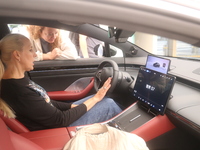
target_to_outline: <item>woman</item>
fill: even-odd
[[[22,35],[18,34],[11,34],[4,37],[0,42],[0,67],[4,68],[5,65],[5,71],[2,71],[1,87],[1,98],[13,109],[16,114],[18,120],[23,123],[26,127],[32,131],[37,130],[52,128],[71,126],[81,125],[88,124],[105,121],[111,118],[121,112],[121,110],[112,99],[108,98],[103,98],[110,87],[111,78],[107,79],[102,88],[94,95],[83,99],[73,104],[66,103],[50,100],[44,89],[35,83],[25,76],[25,72],[33,69],[34,63],[34,57],[36,57],[36,53],[32,48],[29,39]]]
[[[29,33],[30,39],[32,43],[33,47],[33,50],[35,50],[37,55],[37,57],[35,57],[35,60],[44,60],[63,59],[77,59],[78,57],[77,51],[75,47],[69,39],[61,39],[60,32],[60,30],[59,29],[41,26],[31,26],[31,25],[26,27]]]

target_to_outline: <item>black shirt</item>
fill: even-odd
[[[81,104],[74,108],[71,108],[71,104],[67,103],[50,100],[50,99],[46,92],[43,88],[36,84],[28,78],[26,77],[25,77],[21,79],[2,79],[1,82],[1,96],[4,101],[13,109],[16,114],[18,120],[27,127],[30,131],[45,129],[61,127],[66,127],[75,121],[88,111],[85,104]]]

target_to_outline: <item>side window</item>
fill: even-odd
[[[8,26],[10,30],[11,33],[19,33],[25,35],[27,37],[29,37],[29,34],[26,28],[26,25],[18,24],[8,24]]]
[[[8,24],[11,33],[19,33],[24,35],[30,39],[33,44],[33,48],[36,52],[37,56],[36,61],[44,60],[57,59],[57,60],[62,59],[70,59],[75,60],[78,58],[100,58],[105,56],[106,54],[105,53],[104,42],[91,37],[90,37],[76,33],[71,32],[66,30],[62,30],[57,29],[57,30],[49,29],[48,27],[42,28],[38,26],[29,25],[17,24]],[[123,53],[122,50],[112,45],[110,45],[110,53],[111,57],[123,57]],[[53,42],[48,40],[49,39],[54,38],[57,43],[56,39],[58,36],[62,39],[62,43],[56,45],[60,45],[57,47],[55,47],[54,40]],[[53,53],[55,48],[60,48],[60,52],[61,56],[54,57],[49,54]],[[37,31],[42,29],[43,32],[44,30],[44,36],[42,37],[36,36],[33,34],[37,34],[39,35]],[[44,48],[45,43],[51,43],[53,44],[49,44],[49,47],[54,44],[54,47],[50,49]],[[59,35],[56,34],[58,30],[59,30]],[[45,39],[43,40],[40,39]]]
[[[21,25],[17,24],[8,24],[8,27],[11,33],[19,33],[19,26]]]
[[[69,31],[54,28],[39,26],[32,25],[16,24],[8,24],[11,33],[19,33],[24,35],[28,38],[29,38],[32,44],[32,49],[36,52],[37,56],[35,57],[35,61],[48,60],[75,60],[79,58],[75,45],[73,44],[69,38]]]
[[[47,60],[61,59],[62,60],[66,59],[75,60],[78,58],[100,58],[104,56],[104,42],[91,37],[90,37],[76,33],[75,33],[65,30],[57,29],[53,28],[36,26],[32,25],[14,24],[8,24],[11,33],[19,33],[24,35],[30,39],[33,45],[33,48],[36,52],[37,56],[36,61]],[[118,51],[116,47],[111,47],[111,53],[113,57],[114,57],[118,56],[119,50]],[[55,53],[59,53],[58,56],[54,56],[57,54]],[[58,41],[63,41],[59,44]],[[58,30],[59,30],[59,34],[57,34]],[[57,51],[53,51],[56,49],[57,47]],[[60,40],[57,39],[62,39]],[[49,45],[47,46],[44,45]]]

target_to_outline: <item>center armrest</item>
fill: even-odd
[[[143,110],[139,108],[137,102],[136,102],[129,107],[122,111],[121,113],[109,120],[104,122],[102,122],[117,128],[121,130],[135,134],[143,138],[146,142],[151,140],[175,128],[175,127],[171,122],[166,115],[160,116],[162,115],[154,116],[153,116],[146,111]],[[76,134],[77,130],[85,126],[76,126],[74,127],[67,127],[68,130],[71,138]],[[137,114],[139,113],[140,115]]]

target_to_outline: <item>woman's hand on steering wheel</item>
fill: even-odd
[[[109,77],[105,82],[103,85],[97,92],[94,96],[93,98],[98,102],[102,100],[106,94],[109,89],[110,89],[111,85],[111,83],[112,77]]]
[[[116,62],[112,60],[106,60],[102,61],[98,67],[98,68],[95,74],[94,89],[97,91],[99,91],[99,88],[103,85],[107,78],[112,77],[112,81],[110,82],[111,86],[111,87],[108,92],[109,93],[113,92],[118,82],[119,70],[118,66]]]

